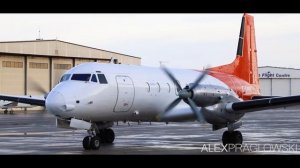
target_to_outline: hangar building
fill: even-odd
[[[130,64],[134,64],[141,65],[141,59],[142,58],[104,50],[85,46],[68,42],[57,40],[42,40],[39,39],[31,41],[16,41],[0,42],[0,94],[21,95],[43,95],[42,90],[48,91],[56,85],[64,72],[72,67],[84,62],[97,62],[108,63],[113,56],[115,63]]]
[[[265,66],[261,66],[263,67],[259,67],[259,76],[260,80],[261,94],[265,96],[285,96],[300,95],[300,69],[288,68],[279,67]]]

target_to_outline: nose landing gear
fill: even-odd
[[[88,131],[90,135],[85,137],[82,142],[83,148],[86,150],[98,150],[100,148],[100,144],[103,143],[109,143],[109,144],[113,143],[114,139],[115,139],[115,135],[113,130],[109,128],[105,128],[107,129],[103,129],[99,130],[99,133],[94,134],[90,131]]]

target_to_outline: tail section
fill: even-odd
[[[249,14],[244,14],[242,20],[239,39],[236,59],[230,64],[220,66],[212,68],[210,70],[229,74],[234,75],[242,79],[251,84],[259,85],[258,73],[257,62],[257,52],[255,39],[254,20],[253,16],[247,15]]]
[[[212,75],[218,78],[229,85],[233,89],[236,91],[241,98],[246,99],[250,99],[256,95],[260,95],[259,87],[259,83],[257,61],[257,52],[255,38],[254,20],[253,16],[247,15],[249,14],[244,14],[242,20],[239,39],[237,51],[237,55],[234,61],[229,64],[216,67],[210,68],[211,74]]]

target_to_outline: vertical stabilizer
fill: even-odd
[[[242,20],[240,32],[236,59],[230,64],[220,66],[212,68],[209,70],[234,75],[242,79],[251,84],[257,85],[258,88],[259,86],[258,72],[257,63],[257,53],[255,37],[254,20],[253,16],[247,15],[249,14],[244,14]]]

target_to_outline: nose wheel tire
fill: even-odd
[[[114,132],[113,130],[109,128],[110,129],[106,129],[100,130],[100,134],[96,136],[99,136],[101,141],[101,143],[106,143],[110,144],[114,142],[115,136]]]
[[[98,150],[100,147],[100,138],[96,136],[92,137],[90,136],[86,136],[83,140],[83,147],[85,150],[89,150],[93,149],[94,150]]]
[[[240,131],[226,131],[223,133],[222,140],[224,146],[228,144],[242,144],[243,140],[243,137]]]
[[[94,150],[98,150],[100,147],[100,138],[96,136],[94,137],[92,137],[90,144],[91,148]]]
[[[91,144],[90,146],[91,138],[93,137],[89,136],[86,136],[83,140],[82,145],[83,143],[83,148],[86,150],[90,150],[91,148]]]

